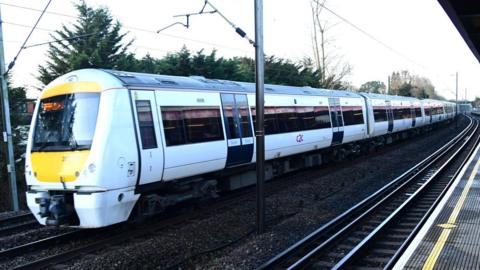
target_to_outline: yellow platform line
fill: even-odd
[[[467,183],[464,188],[461,195],[456,204],[455,207],[450,216],[447,224],[439,224],[438,226],[443,228],[441,233],[437,240],[424,265],[422,269],[425,270],[431,270],[433,269],[442,250],[448,238],[451,231],[456,227],[455,223],[458,216],[460,212],[467,197],[469,191],[480,166],[480,160],[478,160],[469,178]]]

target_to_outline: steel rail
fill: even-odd
[[[473,133],[467,138],[459,149],[433,174],[427,182],[423,185],[413,194],[398,208],[392,213],[376,228],[357,245],[334,266],[333,269],[343,269],[350,265],[365,252],[365,251],[372,243],[378,237],[387,230],[389,226],[399,218],[399,216],[407,211],[408,207],[411,207],[427,189],[434,181],[436,179],[470,142],[478,128],[478,123],[477,123]],[[429,215],[434,209],[442,197],[441,195],[445,194],[455,179],[460,170],[470,157],[471,151],[469,153],[463,161],[461,166],[457,169],[455,174],[451,178],[440,194],[435,200],[432,205],[427,211],[426,215],[422,217],[420,222],[424,222]],[[474,149],[478,142],[478,135],[473,148]],[[419,223],[415,228],[419,229]],[[412,234],[408,235],[412,237]]]
[[[371,214],[386,202],[389,200],[410,183],[415,180],[419,173],[417,173],[389,194],[383,197],[383,199],[378,202],[373,206],[333,236],[319,246],[313,250],[289,267],[289,269],[301,268],[310,262],[319,252],[351,230],[355,226],[360,222],[366,217]],[[460,139],[455,141],[455,143],[446,148],[444,152],[442,152],[432,160],[424,170],[435,164],[435,162],[442,158],[451,149],[455,147],[457,143],[463,141],[464,135]],[[351,251],[334,266],[335,269],[338,269],[341,265],[340,263],[344,261],[350,254],[360,247],[358,245],[353,248],[355,249]],[[473,120],[469,126],[468,131],[469,131],[473,128]],[[360,242],[360,244],[364,243],[365,239]],[[381,226],[386,221],[384,221],[379,225]],[[433,174],[436,175],[438,170]],[[424,185],[419,188],[423,189]],[[413,197],[410,196],[408,200],[409,200]],[[467,135],[468,132],[462,134]],[[406,203],[404,202],[401,207]],[[377,227],[374,232],[379,228]],[[397,209],[395,212],[399,210]],[[369,234],[367,238],[370,236]]]
[[[393,267],[400,257],[404,252],[420,230],[426,222],[432,213],[446,194],[453,183],[452,181],[442,192],[441,194],[434,203],[429,209],[426,214],[421,220],[417,226],[412,231],[404,242],[393,256],[385,266],[384,269],[389,269]],[[452,179],[456,179],[459,175],[464,167],[468,162],[468,161],[474,153],[477,147],[472,147],[469,152],[467,156],[464,160],[462,164],[456,171],[452,177]],[[476,139],[475,145],[478,145],[480,142],[480,136]]]
[[[154,224],[151,224],[130,230],[126,231],[122,230],[115,232],[108,231],[111,235],[105,238],[71,249],[65,251],[60,253],[18,266],[12,269],[18,270],[21,269],[23,270],[28,269],[43,269],[72,260],[80,256],[93,253],[106,246],[110,246],[133,239],[148,235],[154,231],[163,229],[181,222],[185,220],[183,216],[178,216],[166,222],[158,222]],[[154,227],[160,225],[157,223],[162,223],[161,227]]]
[[[8,226],[15,223],[23,222],[35,219],[31,213],[24,213],[26,214],[22,214],[8,217],[0,219],[0,224],[3,228],[4,224],[6,226]]]
[[[64,251],[60,253],[18,266],[13,269],[42,269],[70,261],[87,254],[91,254],[101,249],[102,248],[111,246],[134,239],[144,237],[175,225],[184,223],[188,221],[197,219],[214,211],[231,206],[234,203],[238,202],[239,198],[246,196],[252,195],[250,190],[240,190],[232,196],[213,202],[213,204],[196,212],[189,212],[181,214],[178,214],[168,219],[161,219],[152,223],[146,224],[141,224],[136,226],[124,228],[114,232],[110,231],[113,227],[109,227],[100,229],[109,234],[109,235],[90,243],[85,244],[75,248]],[[89,230],[81,230],[78,232],[89,232]]]
[[[34,228],[38,228],[40,227],[39,223],[35,220],[30,220],[32,221],[28,221],[18,224],[9,226],[1,227],[0,228],[0,237],[8,236],[9,235],[16,232],[23,231]]]
[[[399,190],[416,177],[427,170],[433,164],[444,155],[458,142],[464,138],[467,133],[473,126],[473,122],[470,118],[470,122],[464,130],[435,152],[401,175],[374,193],[318,229],[313,232],[306,237],[291,246],[259,267],[259,269],[267,269],[281,268],[282,263],[284,268],[294,255],[313,243],[318,242],[318,238],[327,238],[327,240],[323,240],[321,245],[315,245],[315,249],[312,252],[323,248],[345,232],[354,225],[356,221],[366,216],[365,209],[379,204],[379,200],[384,202],[386,193],[391,194]],[[292,267],[297,266],[295,263]],[[341,229],[346,223],[347,225]],[[296,262],[299,263],[298,259]]]
[[[39,224],[31,213],[24,213],[26,214],[22,214],[1,219],[0,220],[0,237],[3,237],[15,232],[25,230],[39,226]]]
[[[4,250],[0,250],[0,258],[10,258],[29,252],[63,242],[69,241],[83,237],[94,231],[88,230],[78,230],[76,231],[72,231],[42,239],[29,243],[17,246]]]

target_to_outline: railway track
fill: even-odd
[[[64,233],[24,245],[12,248],[8,250],[0,251],[0,261],[26,255],[36,252],[40,253],[44,250],[52,247],[65,245],[70,242],[80,240],[76,247],[61,251],[54,255],[48,255],[39,260],[33,261],[29,258],[29,262],[14,269],[40,269],[50,267],[61,267],[68,262],[89,254],[93,254],[103,248],[112,246],[147,236],[153,233],[157,233],[165,228],[199,218],[206,213],[214,211],[220,208],[225,207],[237,201],[240,197],[244,198],[245,194],[253,196],[252,188],[247,188],[238,192],[231,198],[224,198],[214,202],[211,206],[206,205],[207,210],[192,216],[191,213],[183,214],[177,217],[169,217],[159,222],[157,221],[147,226],[114,226],[98,230],[81,230]],[[335,162],[332,166],[332,170],[337,167]],[[280,188],[276,184],[274,189]]]
[[[204,207],[199,210],[191,211],[181,214],[174,214],[168,218],[162,217],[153,218],[150,222],[145,222],[138,224],[121,224],[99,229],[85,230],[78,230],[58,235],[9,249],[0,251],[0,261],[7,259],[12,259],[18,256],[23,256],[28,253],[37,252],[53,247],[73,241],[82,240],[87,239],[86,243],[79,243],[76,247],[61,251],[34,261],[30,261],[12,269],[41,269],[58,267],[63,268],[68,262],[89,254],[94,254],[104,248],[111,247],[116,245],[152,235],[171,227],[181,224],[186,224],[192,221],[199,219],[223,208],[229,208],[233,204],[238,203],[239,199],[249,195],[254,195],[248,190],[241,190],[228,197],[219,199],[215,201],[209,206]]]
[[[281,253],[262,265],[259,269],[368,269],[389,268],[394,264],[403,250],[414,236],[451,184],[472,153],[480,139],[479,124],[477,120],[471,119],[469,125],[462,132],[440,149],[381,189]]]
[[[31,213],[26,213],[24,214],[18,215],[6,218],[0,219],[0,237],[6,236],[15,232],[17,232],[28,229],[34,228],[39,226],[37,222]]]

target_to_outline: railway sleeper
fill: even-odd
[[[376,248],[369,251],[369,252],[375,255],[382,256],[386,256],[384,255],[390,256],[396,253],[396,251],[398,250],[394,249]]]
[[[366,236],[370,234],[370,231],[357,231],[352,234],[355,236],[363,237]]]
[[[399,241],[398,240],[402,241],[409,235],[407,234],[408,235],[402,234],[390,234],[384,237],[386,238],[384,239],[389,240],[395,240]]]
[[[327,268],[329,269],[333,267],[335,263],[326,261],[320,260],[322,261],[316,261],[313,265],[312,267],[313,269],[318,268]]]
[[[330,258],[340,259],[344,257],[344,256],[348,254],[348,251],[344,251],[346,252],[330,252],[326,255]]]
[[[362,259],[362,261],[364,261],[368,263],[372,263],[378,265],[383,265],[387,263],[390,259],[390,257],[385,256],[368,256]]]
[[[377,245],[382,246],[399,246],[403,244],[403,242],[401,241],[393,241],[383,240],[378,242],[377,241]]]
[[[397,233],[407,233],[407,234],[411,232],[412,231],[411,229],[403,228],[393,228],[389,230],[389,231]]]

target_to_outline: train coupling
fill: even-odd
[[[68,203],[67,194],[61,194],[59,195],[53,195],[49,197],[44,197],[36,198],[35,201],[40,207],[39,215],[43,218],[46,218],[46,225],[53,226],[57,226],[70,224],[72,219],[75,215],[74,206]]]

